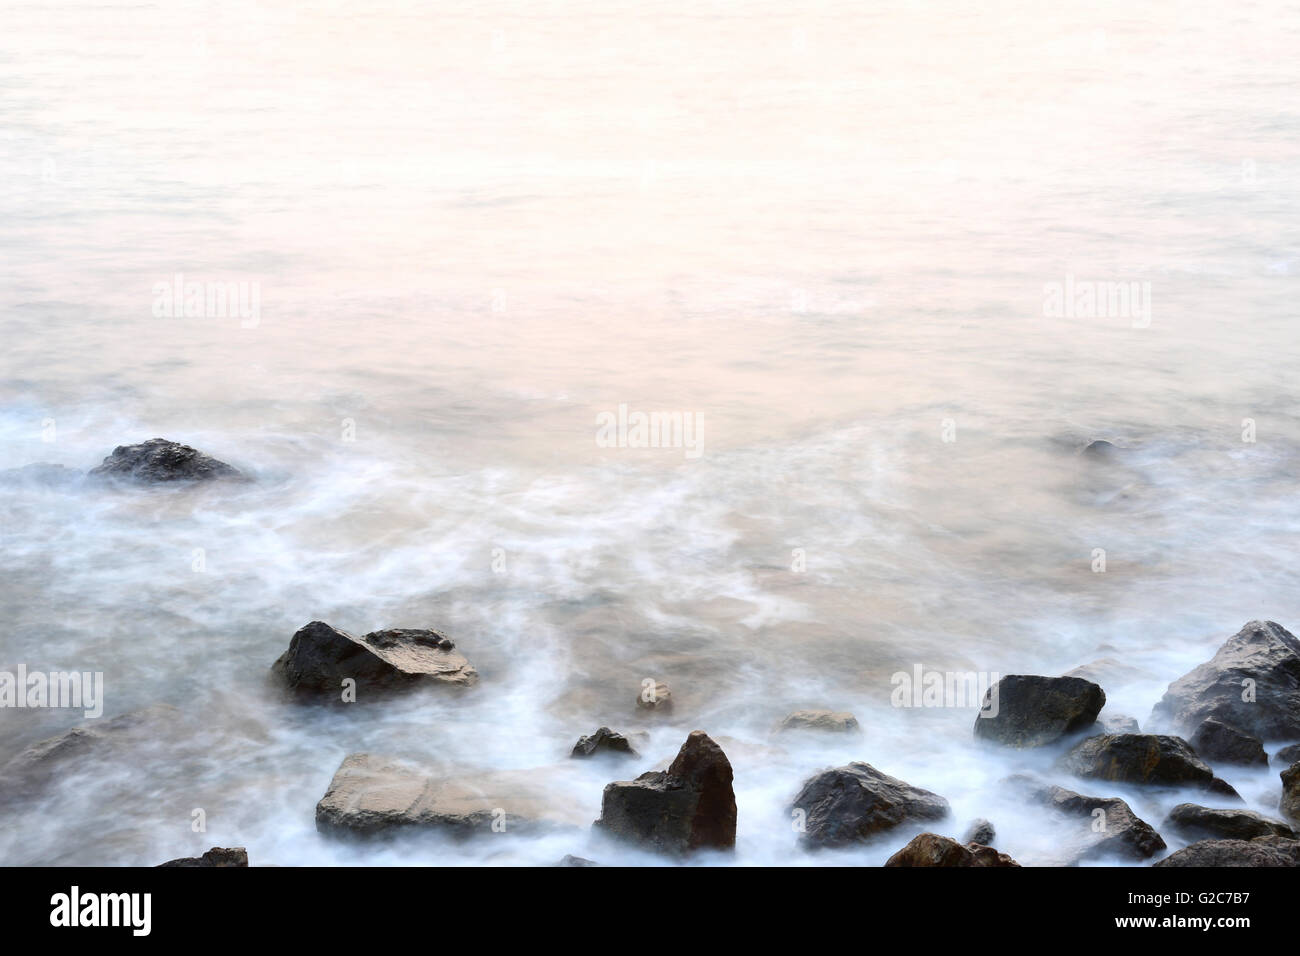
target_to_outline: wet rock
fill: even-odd
[[[1282,813],[1287,819],[1300,824],[1300,762],[1297,762],[1280,774],[1283,785],[1283,795],[1279,806]]]
[[[1186,741],[1179,737],[1147,734],[1107,734],[1089,738],[1074,746],[1061,761],[1062,767],[1078,777],[1133,784],[1173,786],[1190,786],[1239,800],[1239,796],[1230,785],[1216,777],[1210,767],[1199,758]]]
[[[580,737],[569,756],[576,758],[584,758],[599,754],[613,754],[631,756],[639,755],[625,736],[602,725],[594,734]]]
[[[1091,728],[1106,700],[1101,686],[1081,678],[1009,675],[1004,677],[986,693],[983,709],[975,721],[974,733],[978,738],[1017,748],[1040,747],[1054,742],[1071,733]]]
[[[986,819],[978,818],[971,823],[962,841],[967,844],[974,843],[986,846],[992,846],[995,839],[995,830],[993,824]]]
[[[670,687],[664,682],[647,679],[643,682],[641,690],[637,698],[637,707],[643,710],[666,714],[671,712],[673,708],[673,702]]]
[[[737,816],[731,764],[719,746],[702,731],[691,732],[667,771],[651,771],[632,780],[611,783],[604,788],[601,816],[594,825],[609,835],[645,848],[678,855],[698,849],[729,849],[734,848]]]
[[[806,782],[792,805],[792,810],[803,811],[803,831],[800,842],[809,847],[840,847],[866,840],[903,824],[935,821],[947,818],[951,807],[943,797],[890,776],[863,762],[854,762],[845,766],[822,772]]]
[[[202,867],[207,868],[248,867],[247,851],[244,847],[225,848],[213,847],[199,857],[179,858],[162,863],[157,867]]]
[[[813,709],[795,711],[786,716],[778,727],[778,731],[807,730],[840,733],[860,733],[860,725],[852,713]]]
[[[889,858],[884,865],[888,867],[1019,867],[1017,863],[1006,854],[1000,853],[989,846],[976,844],[964,845],[948,837],[930,833],[922,833],[914,838],[904,847]]]
[[[1206,840],[1191,844],[1156,863],[1154,867],[1291,867],[1300,866],[1300,841],[1271,836],[1246,840]]]
[[[1209,761],[1241,765],[1267,765],[1268,759],[1262,744],[1258,738],[1238,730],[1215,718],[1207,718],[1197,729],[1190,742],[1197,754]]]
[[[359,638],[319,621],[313,621],[295,633],[286,652],[272,666],[272,673],[291,690],[303,696],[330,702],[342,701],[344,679],[356,680],[357,701],[365,700],[368,692],[382,692],[430,684],[464,687],[477,683],[477,672],[456,649],[452,640],[435,631],[420,629],[394,629],[372,632]]]
[[[1029,799],[1065,818],[1079,821],[1072,840],[1062,848],[1067,862],[1072,863],[1115,857],[1140,860],[1149,858],[1166,848],[1165,842],[1154,828],[1136,815],[1125,801],[1119,798],[1086,796],[1059,786],[1042,784],[1024,776],[1012,777],[1008,782],[1022,790]]]
[[[1300,761],[1300,744],[1293,744],[1282,748],[1273,755],[1271,762],[1275,765],[1280,765],[1286,767]]]
[[[1173,682],[1153,712],[1152,719],[1183,734],[1192,734],[1209,717],[1261,739],[1300,739],[1300,640],[1278,624],[1268,621],[1251,621],[1219,648],[1214,657]]]
[[[1185,839],[1195,840],[1210,839],[1226,839],[1249,840],[1262,836],[1279,836],[1291,838],[1295,836],[1293,829],[1280,821],[1272,820],[1256,812],[1243,810],[1208,808],[1189,803],[1183,803],[1174,807],[1162,825],[1167,832],[1176,832]]]
[[[1103,716],[1099,722],[1105,733],[1110,734],[1135,734],[1140,733],[1140,726],[1137,720],[1131,716],[1120,714]]]
[[[136,445],[119,446],[98,466],[87,474],[92,479],[114,479],[145,483],[184,481],[204,481],[218,479],[246,479],[240,471],[187,445],[160,438],[156,438]]]

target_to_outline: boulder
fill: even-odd
[[[836,712],[828,710],[813,709],[792,712],[783,719],[778,728],[779,732],[795,730],[807,730],[838,733],[859,733],[861,728],[853,714],[846,712]]]
[[[1251,621],[1219,648],[1214,657],[1173,682],[1153,711],[1153,720],[1182,734],[1192,734],[1209,717],[1261,739],[1300,739],[1300,641],[1282,626],[1270,621]]]
[[[982,818],[976,818],[968,828],[962,842],[967,844],[974,843],[986,846],[992,846],[995,838],[995,830],[991,822]]]
[[[157,867],[200,867],[209,868],[248,867],[248,858],[246,849],[242,847],[226,848],[213,847],[199,857],[179,858],[162,863]]]
[[[1300,824],[1300,762],[1297,762],[1280,774],[1283,785],[1283,793],[1280,805],[1280,810],[1286,818]]]
[[[1189,742],[1198,755],[1209,761],[1241,765],[1266,765],[1269,761],[1260,739],[1236,729],[1211,716],[1202,722]]]
[[[1262,836],[1295,837],[1293,829],[1282,822],[1272,820],[1256,812],[1236,809],[1208,808],[1189,803],[1182,803],[1173,808],[1162,825],[1162,829],[1176,833],[1188,840],[1217,839],[1249,840]]]
[[[156,438],[136,445],[119,446],[98,466],[87,473],[91,479],[111,479],[147,483],[186,481],[204,481],[218,479],[246,479],[240,471],[187,445],[160,438]]]
[[[904,824],[937,821],[948,817],[951,807],[943,797],[892,777],[863,762],[854,762],[845,766],[821,772],[807,781],[796,798],[791,809],[803,812],[803,831],[800,840],[805,846],[817,848],[841,847],[865,840]]]
[[[1248,840],[1203,840],[1177,851],[1153,865],[1159,867],[1291,867],[1300,866],[1300,841],[1273,836],[1266,836]]]
[[[975,719],[975,737],[1018,748],[1032,748],[1050,744],[1071,733],[1091,728],[1106,700],[1101,686],[1081,678],[1009,675],[1000,679],[986,694],[980,715]]]
[[[700,849],[732,849],[735,844],[737,813],[733,785],[733,769],[720,747],[701,730],[691,732],[667,771],[653,771],[642,774],[634,780],[609,783],[603,791],[601,816],[594,825],[609,835],[644,848],[672,854],[681,854]]]
[[[637,707],[643,710],[664,714],[671,713],[673,706],[673,702],[670,688],[665,682],[646,679],[637,697]]]
[[[1140,733],[1140,726],[1137,720],[1131,716],[1120,714],[1115,714],[1102,717],[1099,722],[1104,732],[1108,734],[1135,734]]]
[[[569,755],[575,758],[584,758],[599,754],[613,754],[627,756],[640,756],[625,736],[606,727],[602,726],[590,735],[580,737]]]
[[[1042,784],[1024,776],[1016,776],[1009,781],[1023,789],[1031,800],[1065,818],[1079,821],[1074,836],[1062,847],[1067,862],[1073,863],[1117,857],[1134,860],[1147,859],[1166,848],[1165,842],[1154,828],[1136,815],[1125,801],[1119,798],[1086,796],[1059,786]]]
[[[1006,854],[1001,853],[986,845],[974,844],[964,845],[951,838],[931,833],[922,833],[914,838],[904,847],[889,858],[884,865],[888,867],[1018,867],[1019,865]]]
[[[1173,786],[1190,786],[1238,800],[1239,796],[1231,786],[1217,777],[1181,737],[1146,734],[1106,734],[1085,739],[1073,747],[1060,761],[1061,766],[1078,777],[1133,784]]]
[[[1280,765],[1286,767],[1300,761],[1300,744],[1293,744],[1282,748],[1273,755],[1271,762],[1275,765]]]
[[[356,680],[357,700],[365,700],[367,692],[383,692],[430,684],[464,687],[477,683],[477,672],[456,649],[452,640],[435,631],[420,629],[392,629],[373,632],[359,638],[319,621],[313,621],[295,633],[286,652],[272,665],[272,672],[291,690],[302,696],[333,702],[342,700],[344,678]]]

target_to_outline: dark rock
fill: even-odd
[[[1114,714],[1103,717],[1099,722],[1105,733],[1110,734],[1135,734],[1140,733],[1140,726],[1137,720],[1131,716],[1120,714]]]
[[[950,806],[943,797],[889,776],[862,762],[854,762],[845,766],[825,771],[808,780],[795,800],[792,809],[804,811],[804,830],[800,842],[809,847],[841,847],[865,840],[903,824],[943,820],[950,814]]]
[[[199,857],[174,859],[157,865],[161,867],[202,867],[209,868],[248,867],[248,858],[246,849],[242,847],[228,848],[213,847]]]
[[[1276,837],[1260,837],[1252,840],[1202,840],[1178,851],[1153,865],[1157,867],[1291,867],[1300,866],[1300,841]]]
[[[1181,737],[1146,734],[1107,734],[1089,738],[1074,746],[1061,760],[1062,766],[1078,777],[1133,784],[1176,786],[1190,786],[1240,800],[1235,790],[1217,777]]]
[[[1283,793],[1280,805],[1280,810],[1286,818],[1300,824],[1300,762],[1297,762],[1280,774],[1283,785]]]
[[[1251,621],[1220,647],[1213,658],[1172,683],[1153,711],[1153,720],[1184,734],[1191,734],[1209,717],[1261,739],[1300,739],[1300,640],[1275,622]]]
[[[674,707],[670,687],[662,681],[652,682],[648,680],[643,685],[637,699],[637,705],[640,709],[663,714],[670,713]]]
[[[1138,817],[1124,800],[1116,797],[1096,797],[1083,795],[1058,786],[1041,784],[1031,779],[1019,776],[1008,781],[1025,790],[1029,799],[1064,817],[1078,820],[1078,828],[1073,839],[1062,848],[1067,861],[1072,863],[1116,857],[1139,860],[1149,858],[1167,847],[1165,842],[1151,825]]]
[[[719,746],[702,731],[691,732],[667,771],[650,771],[633,780],[610,783],[603,790],[601,818],[594,825],[613,836],[648,849],[677,854],[699,849],[730,849],[734,847],[737,815],[733,786],[733,768]]]
[[[1259,738],[1238,730],[1215,718],[1207,718],[1197,729],[1190,742],[1198,755],[1210,761],[1241,765],[1268,764],[1268,757]]]
[[[861,728],[853,713],[814,709],[795,711],[786,716],[778,727],[778,731],[809,730],[838,733],[859,733]]]
[[[1262,836],[1274,835],[1291,838],[1295,836],[1293,829],[1282,822],[1271,820],[1256,812],[1243,810],[1208,808],[1189,803],[1183,803],[1174,807],[1162,825],[1163,829],[1177,833],[1185,839],[1226,839],[1249,840]]]
[[[978,818],[972,822],[963,838],[962,843],[974,843],[986,846],[992,846],[995,839],[995,830],[991,822],[986,819]]]
[[[156,438],[136,445],[118,446],[101,464],[87,473],[90,478],[108,478],[146,483],[182,481],[202,481],[218,479],[245,479],[244,475],[233,467],[186,445],[160,438]]]
[[[1271,761],[1273,764],[1288,767],[1296,762],[1300,761],[1300,743],[1283,747],[1274,754]]]
[[[456,649],[452,640],[432,630],[410,629],[392,629],[368,633],[360,639],[322,622],[314,621],[295,633],[286,652],[272,665],[272,671],[290,690],[325,701],[337,702],[342,699],[344,678],[356,680],[357,700],[364,700],[367,692],[397,690],[421,684],[439,684],[463,687],[477,683],[477,672]]]
[[[598,754],[605,753],[632,756],[639,755],[625,736],[606,727],[601,727],[591,735],[580,737],[569,756],[577,758],[589,757]]]
[[[1100,686],[1082,678],[1009,675],[1004,677],[986,693],[983,709],[976,719],[974,730],[976,737],[1019,748],[1039,747],[1053,742],[1068,734],[1092,727],[1105,701],[1105,695]]]
[[[914,838],[903,848],[891,856],[884,865],[888,867],[1018,867],[1019,865],[1007,855],[999,852],[986,845],[974,844],[966,846],[948,837],[930,833],[922,833]]]

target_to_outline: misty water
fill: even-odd
[[[890,677],[903,670],[1057,674],[1103,657],[1118,662],[1105,709],[1146,720],[1165,687],[1253,618],[1300,625],[1294,485],[1300,450],[1295,399],[1300,10],[1282,3],[1101,3],[1051,13],[1028,3],[234,2],[3,6],[0,34],[0,468],[47,461],[88,470],[118,445],[166,436],[240,467],[253,483],[131,489],[15,483],[0,491],[0,669],[103,671],[106,717],[167,703],[178,714],[123,759],[69,771],[0,817],[0,861],[9,864],[150,864],[220,846],[247,846],[252,864],[551,863],[568,852],[606,862],[662,863],[592,836],[604,784],[664,765],[694,728],[718,739],[736,769],[737,853],[694,862],[748,864],[881,863],[908,834],[843,853],[804,854],[787,807],[818,769],[860,759],[951,801],[950,836],[981,815],[998,826],[998,848],[1027,863],[1050,861],[1061,837],[1049,819],[1011,802],[997,782],[1016,769],[1047,769],[1051,754],[986,751],[971,739],[976,707],[895,708]],[[317,835],[312,812],[343,756],[355,750],[406,755],[449,777],[526,770],[580,826],[543,835],[342,845]],[[482,678],[468,694],[420,693],[363,707],[307,708],[281,699],[267,673],[297,628],[318,619],[358,634],[385,627],[435,627],[453,638]],[[691,415],[697,448],[617,448],[597,441],[597,417],[620,407]],[[245,314],[169,315],[156,290],[177,278],[246,284]],[[1127,314],[1050,315],[1051,289],[1066,283],[1122,282],[1139,291]],[[0,760],[83,721],[79,711],[0,710]],[[636,762],[569,761],[573,741],[601,725],[651,734]],[[793,740],[772,730],[791,709],[851,710],[863,735]],[[1080,792],[1123,797],[1153,825],[1190,794],[1067,780]],[[1258,810],[1276,816],[1277,770],[1216,768]],[[646,677],[670,684],[676,709],[651,721],[633,703]],[[1111,457],[1080,454],[1093,438],[1117,445]]]

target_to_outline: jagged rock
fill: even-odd
[[[246,849],[242,847],[226,848],[213,847],[199,857],[179,858],[162,863],[157,867],[200,867],[209,868],[248,867],[248,858]]]
[[[971,823],[961,842],[968,844],[974,843],[986,846],[992,846],[996,835],[993,824],[986,819],[978,818]]]
[[[840,733],[860,733],[860,725],[852,713],[816,709],[795,711],[786,716],[778,727],[778,731],[807,730]]]
[[[1174,786],[1191,786],[1239,800],[1239,796],[1231,786],[1217,777],[1181,737],[1146,734],[1106,734],[1085,739],[1073,747],[1061,760],[1062,767],[1078,777],[1134,784]]]
[[[1283,794],[1280,804],[1280,808],[1284,816],[1293,822],[1300,823],[1300,762],[1297,762],[1280,774],[1283,785]]]
[[[998,852],[990,846],[977,844],[964,845],[948,837],[930,833],[922,833],[914,838],[904,847],[890,857],[884,865],[888,867],[1020,867],[1017,863],[1006,854]]]
[[[632,756],[639,756],[627,738],[622,734],[602,725],[594,734],[580,737],[569,756],[576,758],[583,758],[605,753]]]
[[[803,811],[803,831],[800,842],[809,847],[840,847],[864,840],[904,824],[943,820],[950,814],[950,805],[943,797],[890,776],[863,762],[854,762],[845,766],[822,772],[807,781],[793,803],[792,810]]]
[[[1053,742],[1068,734],[1091,727],[1106,700],[1101,686],[1081,678],[1009,675],[1000,679],[985,695],[984,706],[976,720],[974,730],[976,737],[1019,748],[1039,747]]]
[[[1105,733],[1110,734],[1140,734],[1140,726],[1137,720],[1131,716],[1120,714],[1115,714],[1102,717],[1099,722]]]
[[[734,848],[737,816],[731,765],[721,748],[701,730],[691,732],[667,771],[653,771],[642,774],[634,780],[610,783],[603,790],[601,818],[594,825],[609,835],[648,849],[675,854],[701,849],[729,849]]]
[[[88,477],[96,479],[108,478],[146,483],[181,481],[202,481],[218,479],[246,479],[240,471],[187,445],[160,438],[156,438],[136,445],[118,446],[102,463],[88,473]]]
[[[1293,744],[1282,748],[1273,755],[1271,763],[1287,767],[1299,761],[1300,761],[1300,744]]]
[[[1300,841],[1266,836],[1247,841],[1243,840],[1202,840],[1178,851],[1153,865],[1159,867],[1300,867]]]
[[[1152,713],[1153,720],[1182,734],[1193,734],[1202,721],[1212,717],[1260,739],[1300,739],[1300,641],[1287,630],[1272,621],[1251,621],[1219,648],[1214,657],[1173,682]]]
[[[1183,803],[1174,807],[1162,825],[1163,829],[1178,833],[1185,839],[1226,839],[1249,840],[1262,836],[1276,835],[1290,838],[1295,836],[1293,829],[1282,822],[1272,820],[1256,812],[1243,810],[1208,808],[1189,803]]]
[[[292,691],[324,701],[338,702],[342,699],[344,678],[356,680],[357,700],[364,700],[367,692],[388,691],[424,684],[437,684],[462,687],[477,683],[477,672],[456,649],[451,640],[435,631],[419,629],[391,629],[373,632],[359,638],[319,621],[313,621],[295,633],[286,652],[272,665],[272,672]]]
[[[1207,718],[1197,729],[1190,742],[1197,754],[1207,760],[1231,764],[1246,765],[1260,764],[1267,765],[1268,761],[1267,755],[1259,739],[1236,729],[1215,718]]]
[[[636,699],[638,708],[659,713],[670,713],[674,707],[670,688],[665,682],[659,681],[652,683],[646,681]]]
[[[1166,848],[1165,842],[1151,825],[1138,817],[1124,800],[1119,798],[1086,796],[1056,785],[1045,785],[1021,774],[1007,781],[1023,790],[1029,799],[1064,817],[1079,820],[1075,837],[1062,849],[1071,863],[1115,857],[1134,859],[1146,859]]]

